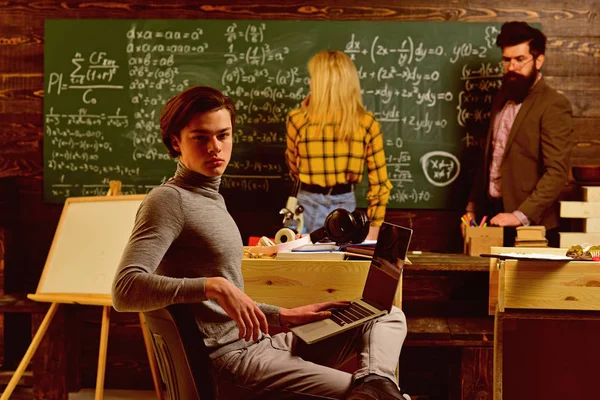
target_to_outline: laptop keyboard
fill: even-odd
[[[340,326],[344,326],[351,323],[374,314],[376,314],[371,311],[357,303],[351,303],[350,307],[346,308],[341,308],[332,310],[332,316],[329,318]]]

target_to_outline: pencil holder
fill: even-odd
[[[464,253],[473,256],[478,256],[482,254],[490,253],[491,247],[494,246],[503,246],[503,227],[474,227],[468,226],[466,228],[464,242]]]

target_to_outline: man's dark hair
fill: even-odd
[[[172,158],[180,155],[172,146],[171,135],[180,138],[180,130],[184,129],[195,115],[218,110],[225,109],[229,111],[231,118],[232,128],[234,127],[235,117],[235,106],[231,98],[223,94],[219,90],[206,86],[196,86],[186,90],[168,100],[161,110],[160,125],[162,136],[162,140]]]
[[[501,31],[496,40],[496,45],[502,49],[508,46],[514,46],[525,42],[529,43],[530,53],[535,57],[545,53],[546,44],[547,38],[541,31],[531,26],[524,22],[516,21],[513,21],[502,24]]]

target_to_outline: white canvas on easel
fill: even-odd
[[[46,263],[35,294],[61,293],[105,295],[110,296],[112,281],[125,246],[132,231],[135,215],[144,196],[105,196],[101,197],[84,197],[67,199]]]
[[[26,297],[36,301],[52,303],[22,360],[1,396],[0,400],[8,399],[19,381],[49,326],[60,304],[98,305],[103,307],[102,321],[96,390],[96,400],[102,400],[103,392],[109,322],[109,312],[112,307],[111,287],[121,256],[131,234],[137,211],[145,195],[111,195],[98,197],[73,197],[66,200],[52,244],[35,294],[30,294]],[[157,396],[162,399],[162,387],[158,377],[158,371],[143,317],[140,312],[141,324]],[[113,189],[111,180],[111,193]]]

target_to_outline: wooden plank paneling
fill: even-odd
[[[585,76],[597,74],[598,68],[600,68],[600,37],[581,37],[561,36],[559,37],[549,37],[547,47],[544,72],[550,76]],[[14,32],[10,34],[0,31],[0,50],[3,55],[0,59],[0,79],[9,77],[14,75],[19,76],[43,73],[43,27],[37,32],[31,32],[31,27],[23,28],[24,32]],[[495,53],[500,57],[500,49],[494,48]]]
[[[588,76],[583,77],[579,76],[549,76],[544,78],[551,87],[564,94],[570,101],[573,108],[573,115],[576,117],[589,117],[600,118],[600,101],[597,100],[600,98],[600,75]]]
[[[0,114],[41,114],[43,111],[43,74],[32,74],[30,75],[10,75],[1,77],[1,82],[3,82],[3,86],[0,86]]]
[[[189,0],[167,3],[145,2],[137,0],[127,0],[118,2],[75,1],[65,2],[7,2],[2,8],[4,19],[17,19],[33,14],[40,16],[33,23],[39,24],[44,18],[91,18],[101,16],[105,18],[195,18],[304,19],[318,20],[325,19],[353,20],[358,19],[380,20],[385,19],[398,20],[451,21],[490,21],[499,22],[513,20],[526,20],[530,22],[541,22],[549,34],[569,30],[576,35],[596,36],[600,33],[597,22],[598,14],[598,4],[592,1],[575,0],[568,3],[558,0],[541,1],[528,4],[518,0],[507,0],[494,5],[482,0],[469,2],[448,0],[411,2],[367,1],[339,0],[334,2],[321,0],[307,0],[290,3],[283,1],[255,0],[250,4],[232,0],[215,1],[210,4]]]
[[[573,149],[571,157],[571,165],[596,165],[600,164],[600,140],[595,140],[593,143],[584,145],[578,144]]]
[[[597,75],[600,68],[600,37],[576,37],[563,36],[559,37],[549,37],[546,50],[546,60],[542,69],[545,75],[552,76],[590,76]]]
[[[600,134],[599,136],[600,119],[596,118],[576,118],[573,120],[575,135],[575,142],[571,156],[571,165],[600,164]]]
[[[591,142],[600,139],[600,136],[598,130],[600,121],[596,118],[576,117],[573,121],[574,134],[577,142]]]
[[[32,114],[4,114],[0,119],[0,157],[0,178],[14,176],[41,176],[43,172],[42,163],[42,143],[43,139],[42,116],[40,112]]]

